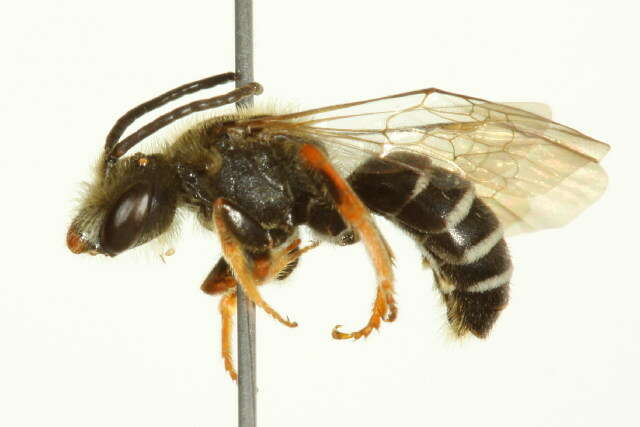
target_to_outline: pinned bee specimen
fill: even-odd
[[[387,218],[414,239],[425,262],[431,268],[454,334],[485,337],[507,303],[512,267],[504,235],[564,225],[597,199],[606,188],[606,176],[597,162],[610,150],[607,145],[519,106],[495,103],[432,88],[294,113],[261,115],[248,109],[203,120],[186,130],[157,153],[124,155],[146,137],[186,115],[232,103],[262,92],[260,84],[252,83],[219,96],[192,102],[165,114],[121,140],[124,131],[138,117],[184,95],[235,80],[235,74],[227,73],[180,86],[131,110],[118,120],[109,134],[98,167],[97,175],[67,233],[67,245],[72,252],[114,256],[158,237],[169,229],[178,207],[194,210],[204,227],[218,233],[223,254],[201,286],[207,294],[221,294],[222,350],[226,370],[235,379],[230,343],[237,283],[257,306],[287,327],[297,326],[272,308],[261,296],[257,287],[271,280],[286,278],[296,266],[300,257],[318,243],[302,247],[297,228],[308,226],[319,238],[342,246],[362,242],[376,272],[377,290],[370,318],[362,328],[349,333],[334,327],[334,339],[365,338],[384,321],[391,322],[396,318],[391,250],[372,219],[372,213]]]

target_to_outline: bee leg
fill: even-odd
[[[300,248],[301,239],[295,239],[291,244],[273,254],[267,275],[268,278],[274,278],[278,280],[283,280],[290,275],[297,265],[301,256],[305,253],[319,245],[319,242],[314,242],[304,247]]]
[[[359,242],[359,237],[356,233],[344,220],[335,207],[328,200],[314,200],[309,204],[306,224],[316,232],[328,238],[335,243],[341,246],[353,244]]]
[[[233,381],[237,381],[237,373],[234,367],[231,342],[232,341],[233,318],[236,308],[236,293],[235,289],[231,289],[220,299],[219,308],[222,320],[222,326],[221,337],[222,341],[221,350],[221,354],[224,361],[225,370],[228,372]]]
[[[214,295],[219,294],[235,287],[236,286],[236,282],[232,274],[230,266],[223,257],[221,257],[201,285],[201,290],[210,295]]]
[[[299,257],[311,249],[318,246],[320,242],[312,242],[310,245],[300,248],[301,239],[295,239],[292,243],[279,252],[276,252],[272,258],[274,258],[266,271],[265,277],[283,280],[291,274],[298,264]],[[217,295],[235,287],[237,283],[234,278],[231,269],[229,265],[223,257],[221,257],[201,285],[201,290],[210,295]]]
[[[300,150],[299,155],[314,172],[322,178],[337,210],[346,223],[358,233],[364,244],[375,268],[378,283],[375,301],[372,310],[372,314],[366,326],[360,330],[350,333],[339,332],[340,324],[333,329],[332,336],[336,339],[357,339],[368,336],[375,329],[379,328],[381,320],[390,321],[395,320],[397,310],[393,294],[392,252],[375,225],[368,210],[344,179],[334,168],[322,152],[316,147],[310,144],[305,144]]]
[[[221,299],[219,303],[219,311],[221,315],[221,353],[224,363],[225,369],[233,381],[237,381],[237,373],[234,367],[233,360],[233,353],[231,344],[232,340],[233,318],[236,308],[236,282],[232,274],[229,264],[221,257],[201,285],[201,290],[210,295],[214,295],[226,292]]]
[[[221,341],[221,353],[224,363],[225,369],[233,381],[237,381],[237,373],[234,367],[232,345],[233,318],[236,310],[236,293],[235,288],[237,283],[233,277],[229,264],[222,257],[216,264],[203,283],[201,288],[204,292],[213,295],[227,291],[218,304],[222,322]],[[316,242],[303,248],[299,248],[301,241],[296,238],[292,243],[277,253],[267,272],[267,276],[281,280],[290,274],[297,264],[300,256],[320,243]]]
[[[271,256],[268,250],[268,239],[266,235],[261,237],[252,230],[248,233],[254,237],[253,246],[257,246],[263,238],[265,251],[261,253],[255,250],[249,255],[245,249],[246,245],[242,245],[239,240],[241,232],[237,229],[239,218],[249,224],[251,220],[238,210],[220,197],[213,204],[213,217],[220,239],[224,257],[233,272],[235,278],[249,299],[268,314],[281,323],[289,327],[296,327],[297,323],[284,318],[264,301],[259,292],[257,286],[272,277]]]

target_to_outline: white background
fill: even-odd
[[[362,246],[335,248],[324,245],[307,255],[287,284],[263,287],[264,298],[301,325],[293,331],[258,313],[259,426],[393,425],[430,426],[640,426],[637,404],[640,354],[640,296],[637,264],[638,218],[638,141],[639,83],[637,6],[627,1],[450,1],[255,1],[256,78],[266,87],[264,97],[307,108],[433,86],[498,101],[539,101],[552,105],[555,119],[613,145],[603,164],[611,176],[605,197],[566,228],[517,237],[509,241],[515,265],[511,302],[486,342],[470,339],[461,344],[448,339],[443,307],[411,241],[386,224],[380,226],[396,252],[399,319],[360,343],[332,341],[330,329],[339,323],[352,330],[367,320],[375,283]],[[233,13],[230,1],[184,1],[177,2],[87,1],[21,2],[3,10],[0,28],[2,48],[0,117],[3,133],[0,179],[2,192],[0,264],[0,426],[233,426],[236,422],[236,386],[227,378],[218,355],[220,330],[217,300],[201,293],[198,285],[220,254],[216,237],[186,225],[175,255],[162,265],[157,255],[126,254],[114,259],[71,255],[63,243],[81,181],[87,179],[111,123],[128,108],[179,84],[233,69]]]

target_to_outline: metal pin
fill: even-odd
[[[238,427],[256,427],[256,342],[255,305],[246,296],[238,284],[237,289],[237,317],[238,357]],[[252,0],[235,0],[235,65],[237,77],[236,87],[242,86],[253,81],[253,23]],[[237,106],[251,106],[253,102],[252,96],[238,103]]]

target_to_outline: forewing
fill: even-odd
[[[609,151],[609,146],[542,116],[525,110],[527,104],[513,106],[455,94],[435,89],[427,89],[382,98],[339,105],[297,113],[256,119],[248,125],[262,127],[265,132],[295,135],[321,140],[330,152],[342,151],[353,154],[339,158],[347,169],[367,155],[383,156],[393,150],[406,150],[430,157],[433,164],[460,174],[475,184],[476,191],[495,212],[509,234],[564,225],[600,197],[606,187],[607,177],[597,162]]]

